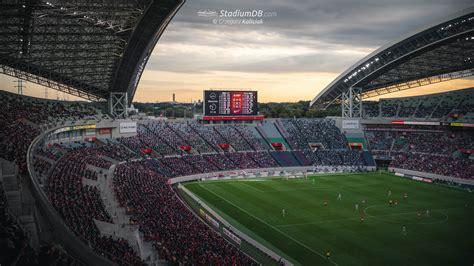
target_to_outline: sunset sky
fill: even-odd
[[[174,92],[178,101],[188,102],[202,98],[202,91],[209,88],[240,88],[258,90],[260,102],[310,100],[343,71],[375,49],[396,38],[473,5],[470,0],[404,0],[400,1],[380,0],[353,1],[347,0],[310,0],[294,1],[280,0],[262,1],[248,0],[234,1],[212,0],[188,0],[168,26],[154,50],[141,79],[134,101],[170,101]],[[273,17],[266,17],[259,25],[213,25],[213,18],[198,16],[197,12],[205,10],[228,11],[253,9],[272,13]],[[469,87],[474,87],[474,79],[461,79],[429,86],[384,97],[422,94]],[[44,89],[31,83],[26,83],[25,94],[44,98]],[[13,79],[5,76],[0,76],[0,89],[14,91]],[[57,93],[49,90],[49,98],[56,99]],[[64,100],[62,92],[59,97]]]

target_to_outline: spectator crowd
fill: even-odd
[[[447,130],[442,127],[437,127],[428,129],[388,127],[386,128],[376,128],[367,130],[366,135],[370,146],[374,155],[391,156],[393,159],[389,166],[392,167],[437,174],[447,176],[463,178],[473,178],[474,174],[474,164],[472,159],[468,159],[471,155],[463,151],[474,150],[474,135],[471,129],[465,129]]]
[[[112,224],[112,219],[110,215],[106,210],[100,195],[100,191],[96,186],[83,184],[83,178],[97,180],[97,172],[86,170],[87,164],[106,169],[110,167],[111,163],[99,157],[101,150],[90,147],[85,147],[72,150],[60,158],[57,162],[50,176],[47,181],[46,192],[51,203],[71,231],[83,241],[90,246],[98,253],[119,264],[124,265],[139,265],[143,264],[137,253],[129,246],[127,241],[123,239],[114,239],[110,236],[102,236],[93,219]]]
[[[246,265],[254,263],[220,236],[201,222],[181,203],[172,189],[166,184],[166,178],[193,174],[214,172],[226,170],[319,164],[330,165],[359,165],[364,163],[359,152],[349,150],[344,136],[331,120],[327,119],[285,119],[283,124],[290,135],[288,139],[298,149],[282,152],[276,151],[260,136],[255,127],[243,125],[204,125],[193,122],[175,122],[157,121],[146,123],[139,123],[137,136],[112,140],[96,140],[92,142],[75,142],[36,147],[33,158],[33,168],[41,178],[41,182],[52,205],[72,232],[98,253],[119,264],[134,265],[144,264],[137,253],[125,240],[102,235],[96,225],[95,220],[109,223],[113,222],[102,201],[99,189],[92,184],[116,161],[127,162],[118,166],[114,180],[116,192],[123,205],[134,210],[133,215],[139,223],[141,232],[154,242],[154,246],[162,257],[175,264],[222,265]],[[3,126],[0,130],[0,157],[17,163],[22,174],[26,172],[26,152],[33,139],[39,135],[43,124],[103,117],[100,111],[91,105],[41,100],[1,92],[0,97],[0,120]],[[7,225],[4,233],[13,244],[7,241],[2,243],[7,249],[15,250],[7,261],[18,260],[18,254],[31,254],[20,258],[30,260],[30,265],[48,260],[47,264],[75,264],[72,260],[53,247],[46,247],[39,251],[29,251],[26,238],[5,215],[2,219],[2,226]],[[151,148],[153,152],[145,156],[144,148]],[[182,146],[191,146],[191,151],[183,151]],[[316,144],[319,149],[313,150],[311,144]]]
[[[121,205],[129,210],[133,218],[139,225],[139,230],[146,240],[153,241],[153,245],[160,256],[175,265],[253,265],[253,261],[228,242],[221,236],[202,222],[181,202],[171,186],[167,184],[167,179],[151,169],[144,162],[133,162],[135,163],[122,164],[117,167],[113,180],[115,193]]]
[[[326,119],[282,119],[283,126],[289,135],[289,141],[298,149],[302,151],[307,162],[311,165],[350,165],[359,166],[367,164],[362,157],[360,151],[350,150],[348,144],[347,140],[341,131],[336,126],[334,120]],[[305,161],[300,159],[299,161]]]
[[[394,160],[390,164],[391,167],[411,170],[431,173],[441,175],[462,178],[467,178],[474,179],[474,164],[471,159],[463,158],[456,158],[451,156],[447,156],[432,154],[406,153],[403,153],[396,156]]]
[[[55,266],[66,265],[81,265],[68,255],[59,247],[52,245],[42,245],[38,250],[33,249],[30,243],[30,238],[27,232],[16,219],[8,210],[8,205],[2,183],[0,181],[0,251],[0,265],[30,265],[34,266],[39,265],[51,265]]]
[[[59,101],[49,101],[30,97],[22,96],[2,91],[0,91],[0,120],[3,124],[0,128],[0,157],[10,161],[14,161],[19,167],[22,172],[26,171],[26,153],[29,145],[36,136],[40,134],[40,126],[47,123],[67,120],[72,121],[92,117],[101,117],[101,113],[92,106],[81,103],[70,103],[66,104]]]
[[[413,97],[386,99],[382,99],[378,102],[370,101],[363,101],[364,116],[368,118],[375,117],[390,117],[425,119],[433,119],[445,121],[465,121],[472,122],[474,115],[474,88],[452,91],[436,94]]]

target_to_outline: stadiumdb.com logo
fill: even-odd
[[[198,16],[205,17],[217,17],[218,15],[217,11],[216,10],[212,10],[209,9],[205,10],[200,10],[197,12]]]
[[[247,10],[238,9],[230,10],[221,10],[217,11],[214,9],[202,9],[197,12],[197,16],[204,17],[210,17],[213,24],[220,25],[259,25],[263,24],[265,19],[269,18],[273,18],[277,16],[277,12],[271,11],[267,11],[259,9]]]

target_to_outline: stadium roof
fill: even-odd
[[[332,104],[340,103],[342,93],[353,87],[362,87],[362,98],[367,98],[453,79],[474,75],[474,7],[448,17],[442,21],[428,26],[401,37],[387,44],[373,52],[346,70],[326,87],[311,101],[310,105],[319,108],[325,108]]]
[[[0,72],[93,101],[108,99],[110,92],[128,92],[128,100],[132,101],[140,78],[150,54],[165,28],[182,5],[186,0],[28,0],[6,0],[0,2]]]

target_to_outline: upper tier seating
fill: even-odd
[[[413,128],[408,128],[404,129],[386,127],[377,129],[366,129],[366,136],[374,155],[388,156],[394,159],[390,164],[391,167],[401,168],[454,177],[465,178],[470,178],[474,175],[473,160],[469,159],[469,155],[462,152],[474,149],[474,135],[472,130],[466,129],[447,130],[443,127],[434,128],[430,130],[417,130]]]
[[[453,121],[470,122],[474,121],[474,87],[468,89],[458,90],[435,94],[421,96],[390,99],[382,99],[378,102],[373,102],[369,101],[363,103],[364,116],[368,118],[378,117],[397,118],[428,119],[432,119],[446,121]]]

